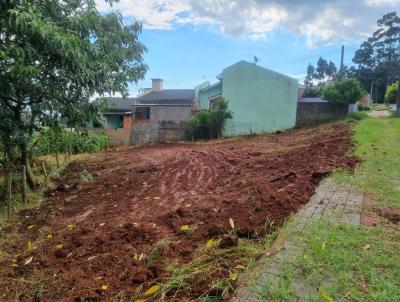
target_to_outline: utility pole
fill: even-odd
[[[373,104],[373,92],[374,80],[372,80],[370,92],[370,97],[372,101]]]
[[[340,70],[340,78],[344,77],[343,76],[343,72],[344,64],[343,66],[344,60],[344,45],[342,45],[341,50],[341,55]]]

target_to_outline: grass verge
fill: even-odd
[[[338,301],[400,301],[400,263],[398,259],[398,251],[400,247],[400,235],[398,227],[387,222],[374,226],[364,226],[358,227],[324,221],[319,222],[311,221],[308,228],[300,237],[306,244],[305,252],[284,261],[278,277],[273,279],[267,278],[263,284],[254,287],[260,301],[296,301],[295,293],[306,293],[303,301],[325,301],[329,302]],[[354,119],[359,120],[354,129],[355,148],[353,152],[363,160],[353,174],[349,174],[342,171],[335,171],[332,176],[337,182],[352,183],[362,191],[368,193],[377,202],[362,210],[367,213],[382,208],[400,209],[400,134],[400,118],[392,116],[387,118],[377,118],[367,117],[363,114]],[[285,231],[292,236],[297,236],[295,232],[291,232],[290,224]]]

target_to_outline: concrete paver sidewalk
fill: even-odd
[[[236,292],[236,296],[230,301],[241,302],[266,301],[265,298],[260,300],[251,288],[262,286],[268,283],[273,284],[279,282],[279,276],[284,267],[285,262],[290,261],[297,257],[301,257],[305,249],[306,245],[302,237],[307,231],[307,225],[309,221],[323,218],[329,221],[339,223],[348,223],[356,226],[360,224],[362,206],[363,194],[356,192],[351,185],[338,185],[330,178],[322,180],[315,193],[310,200],[296,215],[294,222],[288,226],[288,233],[293,232],[300,235],[296,236],[295,240],[291,239],[284,240],[283,247],[280,251],[273,255],[268,263],[261,273],[256,279],[253,286],[240,288]],[[307,300],[311,297],[315,297],[319,294],[316,289],[305,286],[300,280],[295,280],[292,284],[292,289],[295,293],[295,297],[294,301],[298,302]]]

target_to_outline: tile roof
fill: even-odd
[[[135,104],[136,102],[136,98],[130,97],[125,98],[115,97],[107,97],[109,98],[104,98],[110,112],[121,111],[127,111],[131,110],[131,106]]]
[[[176,105],[180,104],[184,104],[186,105],[194,103],[195,95],[195,89],[163,89],[165,90],[151,92],[139,97],[136,99],[138,104],[176,104]]]

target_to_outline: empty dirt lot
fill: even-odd
[[[92,156],[86,161],[72,162],[57,181],[58,188],[47,192],[41,208],[23,211],[1,234],[0,255],[0,301],[88,301],[109,300],[121,293],[134,295],[168,279],[170,274],[163,268],[170,262],[185,263],[193,259],[196,249],[212,238],[216,242],[225,234],[234,233],[239,237],[256,238],[264,235],[266,221],[281,225],[285,218],[308,201],[320,179],[335,168],[354,169],[358,159],[347,155],[352,147],[350,124],[344,122],[315,128],[292,130],[267,136],[242,137],[214,142],[172,144],[108,150]],[[180,300],[195,298],[208,291],[211,280],[205,280],[184,297],[173,298]],[[160,240],[168,240],[167,244],[159,245]]]

